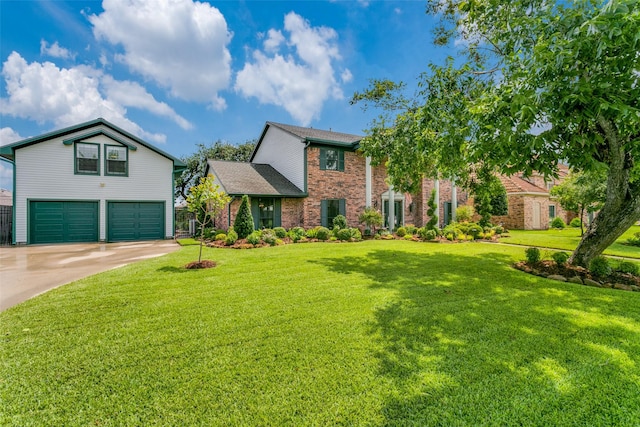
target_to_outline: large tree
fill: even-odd
[[[256,140],[251,140],[239,145],[235,145],[218,140],[210,145],[198,144],[196,151],[192,154],[181,159],[187,166],[181,175],[176,178],[175,196],[186,200],[188,193],[190,187],[197,184],[204,175],[208,159],[222,160],[244,162],[248,161],[256,145]]]
[[[544,0],[428,0],[426,11],[439,17],[441,24],[435,35],[438,44],[463,46],[460,57],[441,66],[432,65],[420,81],[421,91],[416,102],[405,102],[391,122],[386,114],[373,124],[361,146],[366,153],[378,158],[386,158],[394,183],[413,185],[420,176],[433,176],[444,171],[469,177],[469,165],[497,170],[505,174],[538,172],[550,177],[557,176],[558,161],[562,160],[576,171],[606,170],[606,199],[598,215],[582,238],[570,261],[585,266],[640,218],[640,6],[640,0],[581,1],[551,2]],[[367,91],[355,94],[352,102],[364,101],[391,110],[400,86],[375,80]],[[406,167],[413,160],[414,170]]]

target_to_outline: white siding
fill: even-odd
[[[304,172],[304,151],[305,143],[298,138],[280,129],[270,125],[256,154],[252,163],[269,164],[277,170],[284,176],[301,190],[305,191],[304,184],[305,179]]]
[[[75,175],[74,170],[74,145],[64,145],[62,141],[75,136],[67,135],[18,149],[15,153],[16,211],[16,243],[26,243],[28,230],[28,200],[100,200],[100,240],[106,240],[106,201],[165,201],[165,237],[173,237],[173,161],[142,145],[117,133],[117,137],[137,147],[136,151],[128,150],[128,176],[105,176],[104,145],[121,145],[103,134],[82,141],[100,143],[100,175]],[[104,128],[108,133],[116,134],[112,129]],[[77,135],[87,134],[86,129]]]

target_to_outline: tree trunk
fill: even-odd
[[[602,208],[583,236],[578,246],[569,260],[571,264],[587,267],[594,258],[599,255],[637,221],[640,220],[640,182],[630,183],[630,172],[633,167],[633,159],[630,152],[625,152],[625,148],[611,122],[601,119],[598,123],[608,144],[606,158],[609,168],[607,180],[606,200]]]

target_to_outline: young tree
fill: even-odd
[[[219,190],[219,185],[215,184],[213,175],[200,178],[199,184],[195,185],[190,188],[186,199],[187,205],[189,211],[195,213],[195,217],[200,229],[201,234],[200,239],[200,246],[198,262],[201,262],[202,249],[204,242],[204,235],[206,226],[214,221],[215,218],[232,199],[227,194]]]
[[[576,171],[606,170],[606,199],[598,215],[584,234],[569,262],[585,266],[640,218],[640,60],[639,50],[640,4],[637,0],[581,1],[551,2],[544,0],[514,0],[507,2],[480,0],[428,0],[428,12],[440,17],[442,25],[436,33],[436,43],[447,44],[453,37],[468,61],[460,67],[450,58],[444,66],[430,65],[430,72],[421,77],[419,100],[403,110],[389,123],[388,113],[373,123],[361,145],[365,153],[379,160],[387,157],[393,184],[414,183],[421,176],[434,177],[435,172],[461,168],[453,174],[464,177],[469,165],[487,166],[505,174],[538,172],[548,177],[556,176],[560,158]],[[379,84],[371,90],[355,95],[352,102],[364,101],[378,106],[393,105],[397,95],[392,85]],[[411,171],[406,158],[419,167]]]
[[[189,188],[199,182],[205,171],[207,163],[207,159],[211,159],[244,162],[248,162],[256,144],[255,140],[248,141],[238,146],[218,140],[214,143],[208,146],[198,143],[196,152],[181,159],[187,166],[180,176],[176,177],[175,192],[176,197],[181,197],[186,200]]]
[[[381,213],[377,210],[371,207],[366,207],[363,213],[359,217],[359,222],[365,224],[367,228],[371,230],[372,235],[375,234],[375,229],[383,224],[383,218]]]
[[[605,200],[606,192],[606,183],[604,173],[600,172],[579,172],[572,173],[560,184],[553,187],[550,192],[552,196],[556,196],[560,204],[565,210],[575,212],[579,214],[581,229],[581,235],[585,234],[582,219],[585,212],[595,212],[601,209]]]
[[[242,200],[237,213],[234,223],[234,231],[238,234],[238,238],[243,239],[245,238],[254,231],[254,221],[249,204],[249,200],[247,195],[243,195]]]

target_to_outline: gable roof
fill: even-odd
[[[261,135],[251,156],[250,161],[254,158],[263,140],[265,135],[270,127],[275,127],[300,139],[300,143],[310,143],[320,145],[336,146],[354,150],[358,148],[359,142],[364,136],[311,128],[291,125],[267,121]]]
[[[29,138],[6,145],[0,147],[0,156],[12,162],[15,157],[15,150],[42,142],[48,140],[91,129],[96,127],[102,125],[113,131],[116,135],[119,134],[165,157],[173,162],[175,172],[184,170],[186,166],[182,161],[178,159],[122,129],[102,118],[99,118],[94,120],[51,132],[35,137]],[[134,151],[136,146],[126,142],[122,139],[104,130],[96,130],[62,141],[66,144],[70,144],[78,140],[102,134],[127,146]]]
[[[270,165],[240,162],[212,160],[208,160],[207,168],[214,176],[226,193],[233,196],[241,195],[258,196],[299,197],[304,197],[307,195],[297,187]]]
[[[528,181],[516,175],[509,176],[503,175],[499,175],[499,178],[504,186],[507,194],[533,194],[548,195],[549,191],[545,189],[535,185]]]

